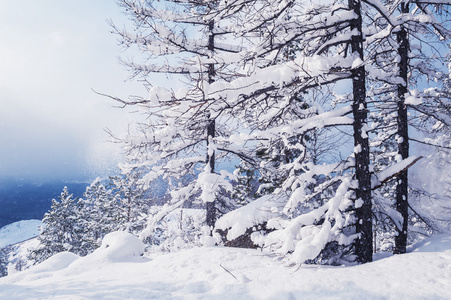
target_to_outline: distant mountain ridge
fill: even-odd
[[[43,225],[41,220],[24,220],[9,224],[1,228],[0,229],[0,248],[22,242],[31,238],[38,236],[40,232],[39,228]]]
[[[52,199],[57,199],[63,190],[64,186],[68,187],[70,193],[77,197],[81,197],[90,183],[78,182],[66,182],[58,181],[42,183],[37,183],[21,181],[10,179],[0,180],[0,228],[8,224],[22,220],[36,219],[41,220],[43,216],[50,208]]]

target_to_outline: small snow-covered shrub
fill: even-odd
[[[189,248],[193,246],[199,246],[203,245],[202,237],[204,234],[203,228],[205,224],[205,211],[200,209],[191,209],[179,208],[172,211],[165,212],[163,215],[159,215],[165,208],[157,207],[153,216],[149,217],[150,221],[146,229],[141,236],[147,244],[150,244],[153,249],[157,251],[162,251],[166,252],[185,248]]]

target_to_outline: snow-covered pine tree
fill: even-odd
[[[84,233],[78,219],[80,210],[79,209],[78,200],[71,195],[65,186],[58,200],[53,199],[51,208],[44,216],[43,221],[43,227],[41,233],[38,237],[39,245],[37,249],[33,250],[29,253],[29,258],[36,263],[41,262],[57,253],[64,251],[68,251],[82,255],[85,253],[82,242],[82,237]]]
[[[284,253],[293,252],[294,261],[299,262],[315,258],[328,243],[338,239],[343,244],[349,245],[351,239],[355,241],[356,260],[362,262],[370,261],[372,253],[370,161],[366,123],[367,114],[363,49],[361,4],[358,0],[345,3],[322,4],[317,3],[304,7],[296,1],[262,1],[262,5],[254,5],[247,9],[257,14],[246,13],[244,36],[260,36],[248,53],[246,63],[253,63],[248,76],[232,81],[230,85],[218,87],[217,92],[225,99],[232,101],[229,106],[239,108],[254,131],[250,135],[233,136],[234,140],[242,142],[254,140],[267,141],[273,146],[279,140],[289,148],[291,140],[305,136],[309,131],[334,126],[353,125],[355,151],[352,160],[319,168],[304,160],[304,154],[280,167],[288,171],[289,176],[275,192],[287,192],[290,196],[283,214],[291,215],[297,205],[309,199],[306,194],[317,195],[335,184],[337,193],[330,201],[314,210],[293,218],[289,230],[286,221],[281,230],[291,231],[281,235],[286,237],[281,248]],[[349,97],[351,104],[329,112],[323,112],[315,105],[304,111],[302,115],[283,123],[282,117],[301,95],[321,86],[329,85],[344,80],[351,80],[353,87]],[[320,177],[329,179],[328,183],[318,184],[315,192],[309,190],[312,181]],[[355,180],[343,177],[343,171],[351,166],[356,169]],[[355,222],[351,216],[346,218],[342,214],[348,210],[353,198],[355,205]],[[308,226],[316,227],[319,231],[310,231],[303,237],[294,232]],[[298,139],[290,147],[306,152],[302,139]],[[350,231],[344,235],[343,229],[352,223],[356,229],[356,236]],[[290,53],[290,59],[284,59],[286,53]],[[315,247],[311,247],[311,240],[315,239]],[[345,116],[352,113],[353,119]],[[227,97],[230,90],[235,93]],[[330,174],[337,175],[330,178]]]
[[[0,277],[2,277],[8,275],[9,254],[10,247],[6,247],[8,246],[0,248]]]
[[[232,182],[233,190],[231,196],[238,206],[247,205],[251,200],[256,198],[257,186],[258,182],[257,173],[256,169],[252,166],[248,166],[243,160],[239,165],[235,166],[236,168],[234,174],[236,178],[234,182]]]
[[[451,144],[451,52],[448,39],[448,49],[441,47],[443,55],[430,56],[429,60],[438,60],[444,63],[437,63],[438,69],[434,71],[425,73],[431,84],[424,89],[419,91],[412,100],[417,100],[408,106],[417,114],[418,119],[411,120],[411,126],[422,134],[410,139],[416,144],[420,146],[421,152],[427,153],[420,166],[422,171],[414,174],[411,186],[411,199],[409,206],[413,212],[410,218],[409,231],[409,241],[417,240],[425,235],[447,232],[451,229],[449,214],[451,210],[450,204],[450,182],[447,170],[449,169]],[[443,10],[434,12],[448,13],[449,17],[449,11]],[[444,66],[448,69],[439,68]]]
[[[139,105],[146,108],[149,124],[138,124],[138,134],[123,139],[124,146],[133,163],[122,167],[129,170],[145,166],[147,169],[140,182],[148,183],[162,176],[171,183],[171,202],[165,212],[181,207],[186,200],[198,193],[206,208],[206,223],[211,229],[216,219],[219,206],[224,206],[218,202],[217,196],[220,190],[231,188],[223,172],[215,169],[219,160],[228,154],[237,154],[234,150],[217,144],[216,137],[228,134],[229,126],[234,124],[230,116],[223,113],[227,108],[220,98],[215,97],[209,93],[209,86],[214,83],[226,82],[237,76],[233,63],[237,58],[233,55],[241,49],[238,39],[229,44],[224,42],[231,33],[227,19],[232,11],[219,6],[217,1],[141,1],[122,0],[119,4],[125,8],[126,12],[135,25],[135,31],[123,30],[113,25],[114,30],[120,37],[123,45],[140,49],[146,59],[146,63],[124,62],[136,76],[140,76],[148,85],[149,96],[141,99],[124,100],[116,99],[125,105]],[[169,84],[157,86],[156,80],[151,77],[157,74],[165,74],[173,81]],[[184,186],[182,178],[190,177],[196,179]],[[183,87],[177,90],[173,82],[184,81]]]
[[[397,153],[400,159],[407,159],[409,155],[409,138],[408,129],[409,125],[408,108],[417,105],[410,101],[414,95],[408,95],[416,88],[420,87],[422,78],[426,77],[426,82],[440,72],[436,62],[440,60],[441,55],[437,55],[435,45],[437,41],[449,39],[450,32],[445,23],[439,22],[433,10],[437,8],[437,4],[414,1],[403,1],[391,3],[390,11],[399,11],[399,16],[396,23],[392,21],[390,25],[394,25],[394,29],[397,45],[394,50],[397,55],[397,66],[398,78],[396,104],[397,108],[396,129]],[[409,208],[408,195],[408,170],[403,170],[396,177],[396,209],[402,217],[401,223],[396,228],[394,254],[406,253],[408,230]],[[414,46],[417,42],[423,45],[419,48]],[[446,15],[446,10],[439,13]],[[423,62],[418,64],[419,59]],[[419,49],[417,54],[415,48]],[[429,53],[433,53],[432,57]]]
[[[105,187],[100,178],[96,178],[86,189],[83,198],[79,200],[79,205],[80,209],[79,216],[79,225],[83,230],[82,240],[83,242],[83,255],[87,254],[99,247],[104,236],[109,233],[120,229],[121,221],[121,210],[119,201],[116,195],[113,194],[112,190]]]
[[[146,195],[150,197],[149,193],[145,193],[145,189],[137,182],[141,178],[139,172],[136,173],[126,174],[118,176],[114,176],[110,177],[112,194],[115,195],[117,202],[117,208],[119,216],[118,219],[118,224],[119,228],[138,235],[145,228],[146,218],[150,209],[151,203],[151,199],[146,199]]]
[[[438,157],[433,155],[438,151],[433,147],[423,148],[428,150],[425,156],[429,157],[434,156],[433,160],[425,163],[426,165],[435,160],[437,165],[443,165],[448,159],[442,155],[449,151],[449,146],[451,119],[451,104],[449,78],[450,74],[449,55],[449,48],[451,36],[451,29],[449,25],[451,2],[437,3],[423,1],[415,1],[411,4],[406,2],[405,7],[407,18],[407,36],[410,47],[408,65],[411,76],[409,83],[411,88],[405,101],[412,116],[409,125],[422,133],[424,138],[410,138],[410,141],[426,144],[435,145],[442,148]],[[440,215],[442,211],[449,211],[449,207],[442,202],[443,198],[438,200],[440,209],[432,214],[424,212],[425,202],[421,205],[422,209],[413,209],[414,206],[410,205],[414,212],[413,217],[417,219],[421,219],[423,224],[436,231],[446,228],[446,223]],[[416,195],[431,195],[431,191],[424,190],[416,184],[415,189]],[[417,212],[422,212],[422,216],[416,216]],[[437,162],[439,156],[445,158]],[[428,201],[426,196],[421,199]],[[407,236],[403,237],[407,241]],[[437,207],[433,205],[429,207]]]
[[[242,143],[246,141],[265,140],[274,145],[278,139],[288,141],[296,134],[301,135],[315,128],[346,125],[353,125],[354,153],[350,158],[353,163],[342,163],[340,169],[332,168],[330,172],[338,174],[353,165],[356,174],[347,187],[350,192],[356,192],[348,199],[353,199],[356,220],[354,224],[358,238],[354,244],[358,262],[371,261],[372,251],[372,205],[371,192],[372,188],[369,140],[368,112],[373,109],[367,104],[366,89],[366,82],[370,79],[381,81],[385,80],[396,87],[400,84],[399,75],[392,72],[379,78],[381,65],[388,64],[378,49],[379,42],[392,34],[391,25],[403,22],[393,22],[386,7],[376,1],[363,1],[335,2],[331,4],[314,3],[310,6],[303,7],[297,2],[261,1],[262,5],[250,6],[246,12],[254,11],[258,13],[246,13],[244,36],[258,35],[260,39],[251,47],[252,51],[248,53],[246,63],[251,65],[249,76],[232,81],[229,85],[218,87],[218,95],[227,100],[227,91],[232,91],[240,96],[228,105],[238,108],[247,113],[247,121],[251,120],[249,127],[254,131],[248,135],[233,136],[233,139]],[[323,122],[324,117],[333,115],[304,116],[309,122],[310,128],[301,121],[288,122],[284,127],[275,125],[274,120],[278,120],[300,94],[310,91],[315,87],[328,85],[348,79],[353,84],[351,93],[341,101],[335,115],[336,119]],[[399,171],[401,165],[403,170],[410,166],[411,160],[406,159],[399,161],[398,167],[384,168],[382,174],[376,174],[375,179],[385,180]],[[296,176],[307,176],[294,171],[283,190],[291,194],[297,189],[293,183]],[[304,192],[293,197],[290,205],[305,200]],[[398,48],[389,42],[385,51],[398,53]],[[351,122],[343,116],[351,113],[353,117]],[[290,53],[290,59],[282,59],[285,53]],[[346,219],[349,225],[353,222],[352,217]],[[330,174],[318,174],[326,179]],[[343,107],[343,103],[351,103],[349,107]],[[306,167],[307,171],[318,168]],[[299,149],[306,148],[300,143]],[[305,222],[297,227],[305,227]],[[267,122],[267,126],[258,126]],[[370,49],[366,53],[363,48]],[[285,170],[290,168],[284,165]]]
[[[378,133],[378,137],[373,144],[376,148],[381,144],[386,153],[380,156],[382,164],[386,166],[400,160],[405,160],[409,158],[409,140],[408,129],[422,113],[418,114],[415,107],[419,105],[421,101],[414,101],[417,88],[423,89],[424,85],[437,74],[441,74],[439,62],[441,55],[437,55],[437,42],[449,38],[449,31],[444,23],[438,20],[448,13],[444,11],[434,13],[429,6],[436,6],[431,3],[411,1],[387,2],[385,6],[377,2],[370,2],[374,9],[373,18],[374,22],[367,26],[379,28],[369,29],[366,35],[370,46],[368,51],[373,53],[371,61],[371,72],[375,74],[372,84],[371,98],[375,101],[376,111],[372,113],[379,117],[375,120],[378,125],[374,128]],[[381,192],[393,200],[398,214],[391,213],[388,219],[392,219],[396,225],[394,253],[402,253],[406,251],[408,227],[408,173],[407,168],[396,174],[393,192]],[[408,119],[408,111],[409,107],[412,115]],[[392,211],[385,203],[386,211]],[[428,103],[428,110],[434,107]],[[395,139],[396,146],[389,139]]]

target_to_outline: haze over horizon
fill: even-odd
[[[121,97],[146,92],[140,84],[127,81],[128,73],[116,60],[122,53],[107,21],[111,19],[119,25],[127,21],[114,1],[65,1],[47,0],[39,1],[5,0],[0,3],[0,93],[0,179],[13,178],[20,180],[43,181],[59,180],[63,181],[86,180],[112,173],[121,158],[120,150],[116,145],[107,142],[108,136],[103,129],[108,128],[115,133],[124,132],[133,119],[126,110],[114,108],[115,102],[97,94],[92,90]]]

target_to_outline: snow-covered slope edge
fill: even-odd
[[[123,234],[108,237],[108,242],[92,254],[82,258],[66,253],[59,254],[40,265],[23,272],[0,279],[0,299],[136,299],[451,299],[451,235],[442,236],[429,239],[413,247],[411,253],[385,258],[368,264],[350,267],[330,267],[306,266],[290,268],[284,267],[280,261],[257,250],[212,247],[206,248],[195,248],[168,254],[155,254],[147,258],[139,256],[143,246],[134,239]]]
[[[29,250],[36,248],[39,243],[36,237],[39,235],[42,224],[41,220],[23,220],[6,225],[0,229],[0,247],[1,251],[0,258],[0,276],[5,276],[7,273],[12,274],[18,271],[28,268],[31,264],[31,263],[28,259]]]
[[[10,245],[18,243],[37,236],[40,232],[39,229],[42,225],[42,222],[39,220],[24,220],[22,221],[18,221],[5,226],[0,229],[0,248]]]

